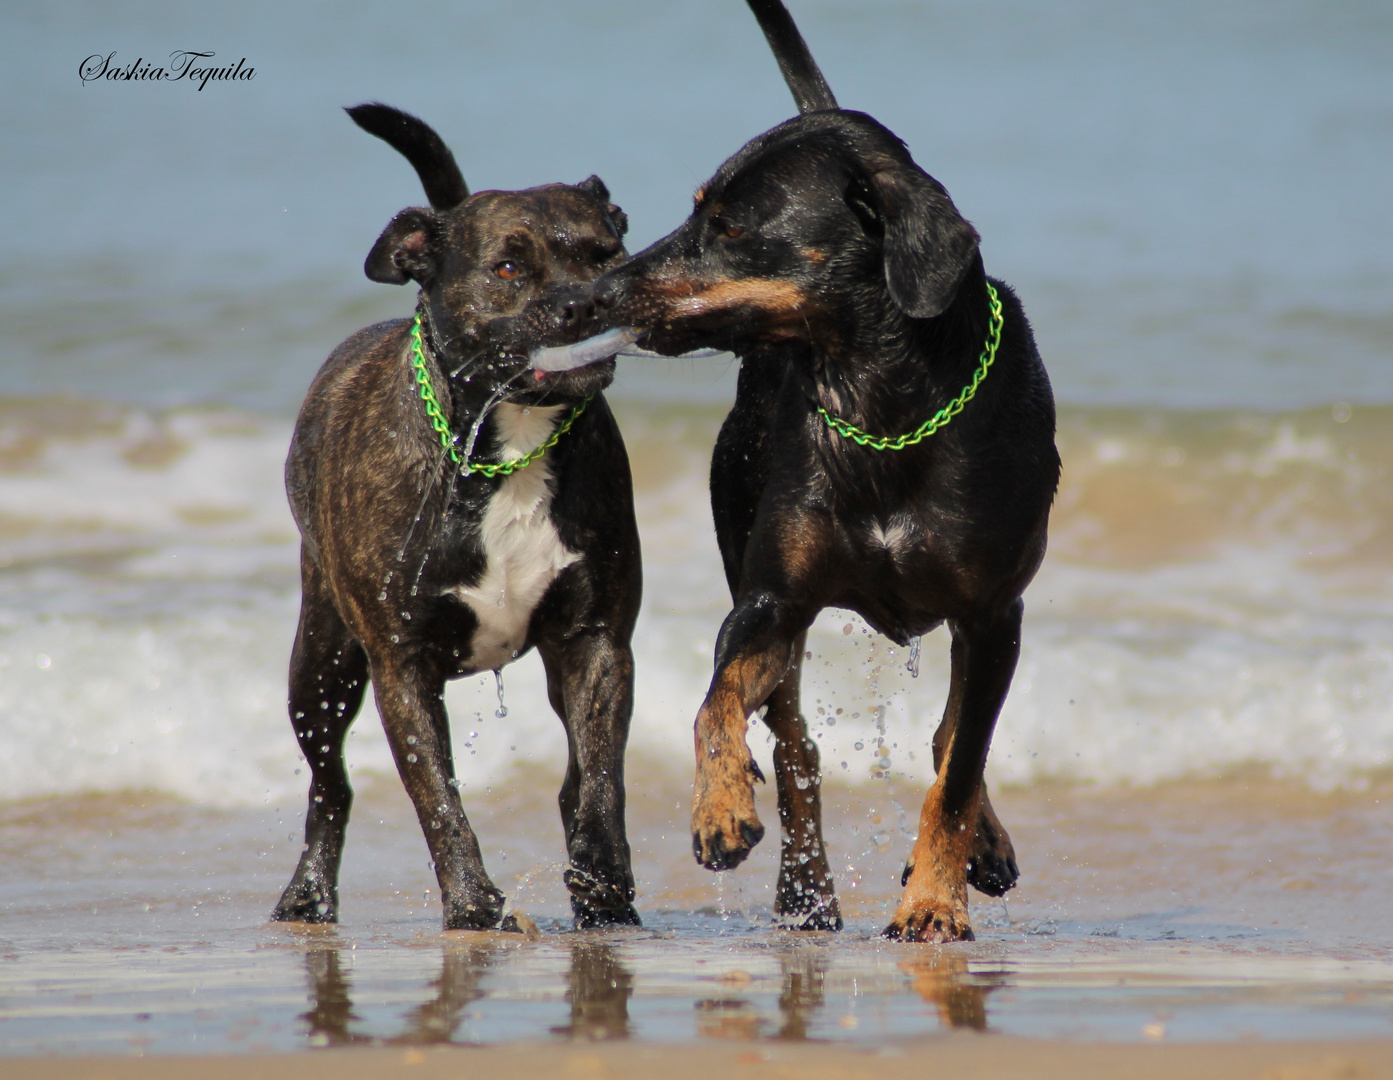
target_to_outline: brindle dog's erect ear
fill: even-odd
[[[376,282],[403,285],[412,279],[423,285],[427,284],[435,269],[432,239],[434,232],[434,219],[431,211],[420,208],[410,208],[397,214],[379,237],[367,257],[364,266],[366,277]]]
[[[899,163],[869,175],[866,185],[883,227],[886,282],[893,302],[906,314],[918,318],[934,317],[950,305],[977,249],[980,237],[972,225],[960,215],[944,187],[912,163]]]
[[[607,212],[614,224],[620,238],[624,237],[628,230],[628,222],[627,215],[617,205],[610,201],[610,193],[604,182],[596,175],[592,174],[576,186],[592,195],[601,202],[606,204]]]

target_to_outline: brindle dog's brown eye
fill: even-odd
[[[500,278],[504,280],[512,280],[518,277],[522,274],[522,269],[511,261],[505,261],[494,267],[494,273]]]
[[[744,231],[741,227],[731,224],[726,224],[723,229],[724,235],[729,238],[736,239],[742,236]]]

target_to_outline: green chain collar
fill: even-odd
[[[861,429],[831,414],[819,405],[818,411],[829,427],[845,438],[850,438],[858,444],[878,450],[899,450],[918,443],[945,427],[972,399],[994,361],[1000,342],[1003,323],[1002,307],[995,289],[987,282],[991,322],[986,343],[971,382],[962,392],[915,431],[891,438],[873,436]]]
[[[541,457],[569,431],[588,406],[594,395],[587,396],[573,408],[570,414],[545,442],[522,457],[495,464],[472,463],[463,458],[456,447],[459,438],[452,432],[439,404],[425,360],[421,332],[421,318],[418,311],[412,326],[410,336],[412,361],[418,392],[432,427],[440,439],[442,447],[464,475],[479,474],[489,477],[507,476],[528,466]]]

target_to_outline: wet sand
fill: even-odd
[[[361,782],[342,879],[343,925],[318,929],[271,926],[264,920],[298,853],[298,813],[204,809],[141,794],[9,803],[0,810],[0,1045],[4,1075],[156,1076],[199,1054],[198,1074],[302,1070],[310,1053],[318,1076],[419,1060],[422,1077],[467,1067],[600,1076],[750,1066],[811,1076],[904,1075],[925,1055],[988,1075],[1122,1075],[1167,1075],[1374,1076],[1393,1059],[1392,777],[1324,795],[1297,784],[1242,777],[1137,790],[1038,785],[994,793],[1022,857],[1022,885],[1004,902],[973,896],[977,943],[941,947],[894,944],[876,937],[898,895],[902,813],[912,822],[919,793],[888,783],[827,787],[829,842],[848,926],[841,935],[784,933],[770,924],[775,848],[766,842],[744,868],[718,877],[697,868],[686,851],[684,786],[655,763],[634,760],[630,816],[644,929],[570,933],[550,778],[527,774],[470,802],[493,876],[539,927],[537,935],[442,933],[423,841],[395,778]]]
[[[1018,1039],[951,1036],[905,1043],[881,1050],[786,1043],[756,1049],[727,1045],[673,1048],[629,1043],[588,1046],[535,1046],[327,1051],[307,1061],[304,1055],[255,1057],[37,1060],[6,1062],[5,1075],[13,1080],[182,1080],[190,1075],[212,1080],[256,1075],[260,1080],[318,1077],[352,1080],[400,1075],[422,1080],[479,1075],[515,1077],[563,1077],[581,1080],[656,1076],[680,1080],[718,1075],[765,1080],[895,1080],[935,1075],[971,1076],[979,1080],[1094,1080],[1175,1080],[1375,1080],[1393,1076],[1393,1041],[1161,1046],[1131,1046]]]

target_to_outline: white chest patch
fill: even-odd
[[[914,547],[917,536],[916,524],[908,514],[900,513],[891,516],[887,524],[874,520],[870,525],[868,531],[872,544],[882,548],[894,558],[900,557]]]
[[[471,607],[480,622],[472,643],[471,665],[479,670],[496,669],[514,660],[524,645],[532,612],[553,580],[567,567],[582,557],[564,546],[550,518],[551,474],[548,458],[544,457],[505,478],[489,503],[480,529],[487,562],[485,572],[476,586],[458,585],[447,591]],[[505,459],[520,458],[549,439],[565,406],[528,407],[503,403],[494,412]]]

